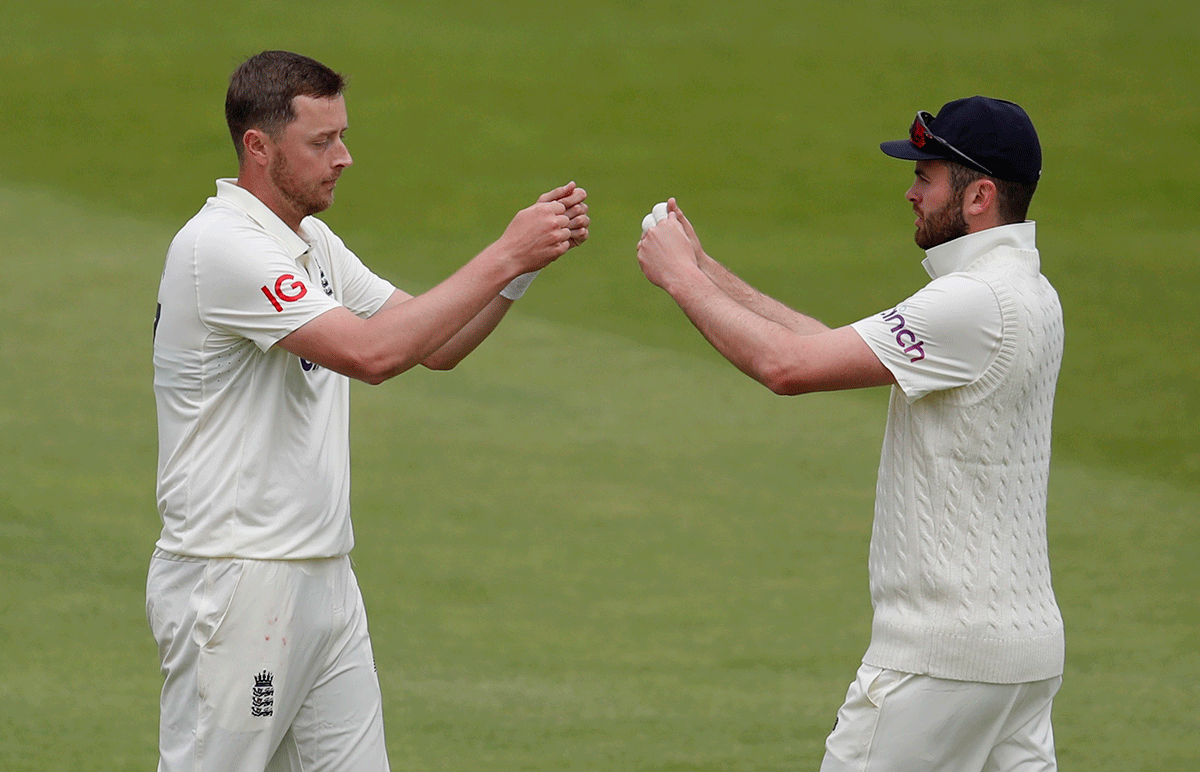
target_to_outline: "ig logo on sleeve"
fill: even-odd
[[[294,302],[304,297],[307,293],[307,287],[292,274],[283,274],[275,281],[273,294],[266,284],[260,288],[277,312],[283,312],[282,302]]]

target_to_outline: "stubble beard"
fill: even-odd
[[[322,185],[328,180],[322,180],[306,187],[296,177],[286,157],[281,154],[275,164],[269,166],[269,175],[273,184],[283,197],[302,218],[322,212],[332,205],[334,197],[333,191],[325,192]]]
[[[968,234],[969,227],[962,213],[962,205],[963,197],[961,192],[939,210],[925,215],[921,224],[914,235],[914,239],[920,248],[927,250]]]

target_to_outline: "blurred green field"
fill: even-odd
[[[145,568],[158,530],[153,494],[156,443],[149,346],[157,277],[169,237],[235,167],[221,112],[227,74],[247,55],[276,46],[304,51],[349,74],[350,146],[356,160],[325,219],[379,272],[411,291],[433,284],[500,233],[512,213],[545,189],[573,178],[590,191],[593,239],[543,275],[492,340],[454,373],[415,372],[380,387],[354,389],[356,567],[369,607],[395,770],[811,770],[869,636],[865,552],[886,395],[881,391],[781,399],[742,377],[711,351],[671,302],[642,279],[633,254],[640,218],[654,202],[675,194],[714,253],[764,290],[839,325],[882,309],[924,284],[904,194],[912,167],[881,156],[877,142],[903,136],[913,113],[974,92],[1009,98],[1026,106],[1042,133],[1046,172],[1033,208],[1045,269],[1066,308],[1067,348],[1056,411],[1049,526],[1056,587],[1068,627],[1067,674],[1054,716],[1061,768],[1105,772],[1200,769],[1200,560],[1200,337],[1193,294],[1200,281],[1200,235],[1193,153],[1200,133],[1200,7],[1179,2],[1014,2],[975,11],[947,2],[588,3],[289,3],[47,3],[7,9],[0,31],[0,66],[8,85],[0,120],[12,145],[0,157],[0,218],[7,289],[0,322],[0,770],[142,770],[154,767],[159,673],[143,610]]]

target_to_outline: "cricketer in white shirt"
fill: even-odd
[[[157,547],[176,555],[262,559],[303,559],[341,556],[351,551],[349,432],[349,378],[305,361],[274,344],[307,322],[340,305],[363,317],[372,315],[389,299],[395,287],[369,271],[326,225],[312,216],[302,221],[299,236],[250,192],[225,179],[217,181],[217,192],[179,232],[169,248],[159,290],[153,359],[159,433],[157,502],[163,526]]]

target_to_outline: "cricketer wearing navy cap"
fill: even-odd
[[[948,102],[936,116],[918,112],[908,139],[880,144],[885,154],[916,162],[905,200],[911,205],[929,284],[880,312],[835,329],[760,292],[708,254],[674,198],[668,200],[667,217],[646,229],[638,246],[638,262],[648,279],[666,291],[712,345],[744,373],[780,395],[880,386],[891,388],[877,479],[868,567],[873,615],[870,643],[826,744],[820,772],[902,772],[940,770],[959,772],[1053,772],[1057,769],[1051,720],[1052,703],[1063,678],[1064,626],[1051,583],[1045,523],[1053,404],[1063,345],[1062,311],[1057,294],[1040,270],[1034,222],[1026,217],[1043,161],[1037,135],[1025,111],[1011,102],[977,96]],[[788,254],[788,265],[804,264]]]
[[[889,156],[917,162],[917,182],[907,195],[919,215],[915,240],[922,249],[930,249],[972,232],[992,227],[1024,222],[1041,174],[1042,152],[1037,133],[1027,113],[1014,102],[980,96],[948,101],[935,116],[926,111],[918,111],[910,127],[909,139],[881,142],[880,149]],[[963,207],[962,197],[970,184],[987,178],[992,204],[977,212],[974,206]],[[954,198],[940,202],[937,195],[923,195],[922,182],[929,183],[944,177]]]

